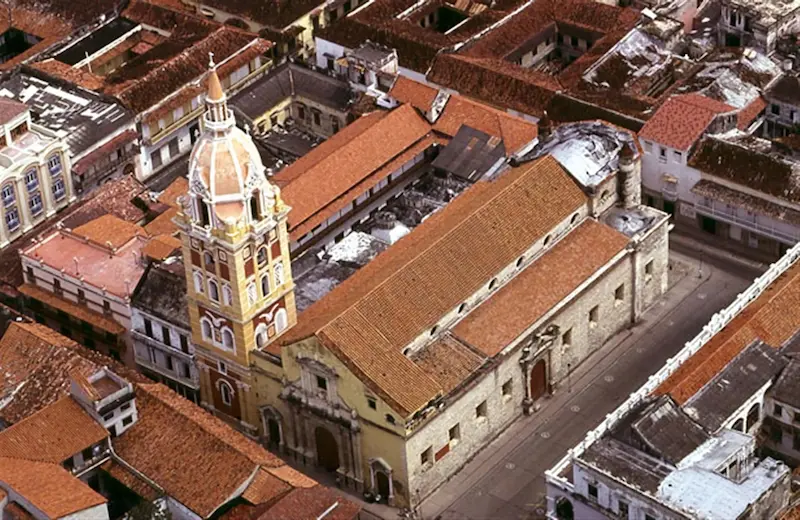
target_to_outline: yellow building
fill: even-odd
[[[289,209],[280,199],[280,190],[267,181],[259,154],[249,135],[238,129],[212,62],[202,134],[192,149],[189,167],[189,192],[176,219],[181,232],[193,342],[196,346],[203,406],[251,435],[257,434],[259,425],[250,365],[252,351],[266,344],[294,324],[296,319],[286,219]]]

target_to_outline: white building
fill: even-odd
[[[0,229],[0,247],[4,247],[75,200],[70,169],[69,149],[63,133],[55,132],[32,121],[30,109],[24,104],[0,97],[0,195],[3,219]]]
[[[132,313],[131,328],[136,364],[143,373],[152,379],[162,382],[179,394],[198,404],[200,384],[195,355],[195,348],[191,340],[191,325],[189,320],[186,285],[183,265],[178,259],[172,258],[162,264],[151,264],[145,272],[132,297]]]

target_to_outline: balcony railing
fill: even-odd
[[[135,355],[135,360],[137,364],[177,383],[195,390],[199,390],[200,386],[199,377],[195,378],[189,377],[190,378],[182,377],[173,371],[169,371],[166,367],[162,367],[152,362],[148,359]]]
[[[132,335],[134,339],[148,346],[156,348],[168,354],[173,355],[190,364],[194,364],[195,360],[195,356],[182,351],[179,347],[167,345],[151,337],[140,331],[133,329],[132,331]]]
[[[717,208],[702,201],[695,202],[696,211],[702,214],[730,224],[738,225],[742,228],[779,241],[791,245],[793,245],[800,241],[800,230],[790,233],[777,229],[773,226],[759,223],[757,217],[745,218],[737,215],[732,210]]]

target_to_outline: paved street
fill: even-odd
[[[723,251],[713,250],[691,239],[674,236],[671,256],[675,268],[670,291],[663,300],[647,311],[642,321],[630,330],[622,333],[576,370],[568,382],[532,416],[519,419],[491,445],[482,451],[452,479],[424,501],[420,511],[424,519],[521,519],[542,518],[544,511],[544,473],[605,416],[633,392],[700,330],[714,313],[728,304],[760,273],[760,266],[734,261]],[[396,518],[396,511],[369,505],[370,510],[385,518]]]

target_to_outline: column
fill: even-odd
[[[46,165],[38,167],[40,190],[45,210],[45,215],[48,217],[56,212],[54,197],[52,191],[52,179],[46,163],[44,164]]]
[[[25,181],[24,176],[16,179],[17,193],[17,208],[19,213],[20,223],[20,229],[23,233],[32,228],[32,220],[29,205],[29,195]]]

